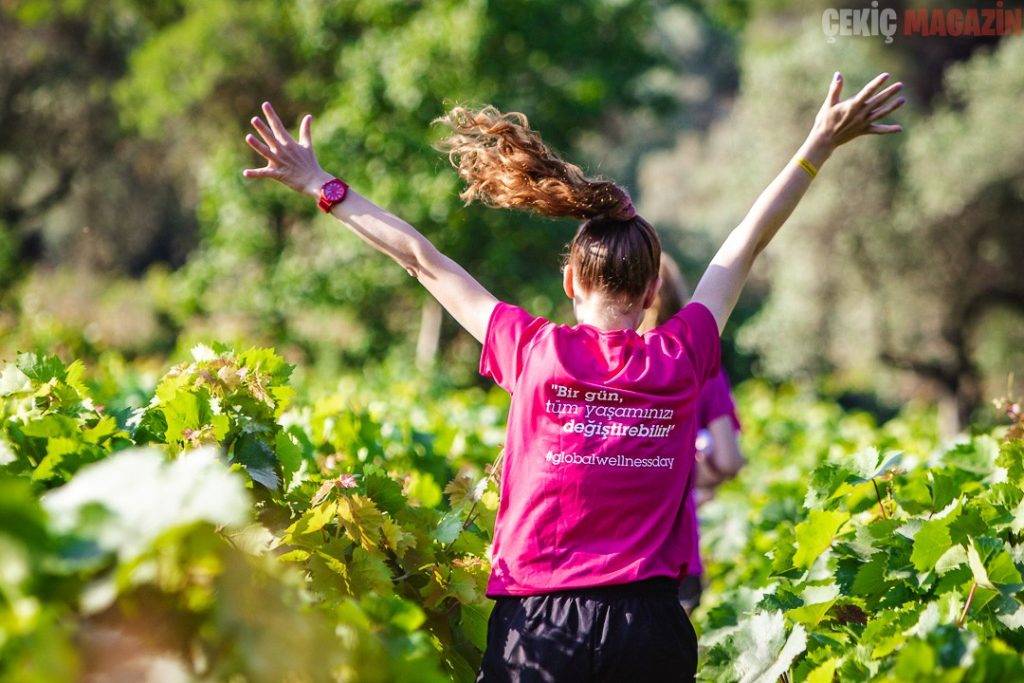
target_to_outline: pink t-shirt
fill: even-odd
[[[696,420],[699,429],[705,429],[719,417],[728,416],[735,430],[739,432],[740,426],[731,394],[731,388],[724,370],[722,370],[706,383],[700,393],[697,403]],[[691,519],[695,530],[686,572],[691,575],[701,575],[703,571],[703,563],[700,555],[699,538],[699,525],[696,510],[696,503],[691,493],[686,503],[686,513]]]
[[[722,370],[708,381],[703,388],[698,399],[697,420],[698,428],[706,428],[714,421],[723,416],[728,416],[735,430],[740,431],[741,425],[737,415],[731,392],[731,387],[726,372]]]
[[[706,307],[692,303],[669,321],[641,336],[632,330],[603,331],[589,325],[563,326],[532,316],[518,307],[499,302],[490,319],[480,363],[480,373],[491,378],[512,395],[501,484],[501,501],[496,521],[488,595],[531,595],[566,589],[625,583],[660,576],[681,579],[693,546],[696,530],[685,509],[686,485],[694,464],[696,400],[704,383],[719,371],[719,340],[716,322]]]

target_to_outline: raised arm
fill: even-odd
[[[331,214],[371,246],[389,256],[420,282],[456,320],[464,328],[479,341],[483,342],[491,313],[498,300],[460,266],[435,248],[433,244],[409,224],[375,204],[350,188],[344,200],[332,207]],[[321,168],[316,158],[311,135],[312,116],[306,115],[301,122],[298,142],[290,135],[269,103],[264,103],[263,112],[267,121],[255,116],[251,123],[260,136],[246,135],[246,143],[266,160],[266,166],[256,169],[247,169],[242,173],[248,178],[271,178],[298,192],[317,199],[321,187],[333,177]]]
[[[875,123],[904,104],[904,97],[892,99],[902,88],[902,83],[896,83],[878,92],[890,75],[882,73],[865,86],[856,96],[841,102],[842,75],[837,72],[830,86],[828,95],[817,115],[812,130],[793,158],[757,199],[745,217],[726,239],[696,287],[692,300],[704,304],[712,312],[721,332],[737,301],[754,261],[789,217],[810,185],[813,177],[837,147],[865,134],[888,134],[902,131],[900,126]]]

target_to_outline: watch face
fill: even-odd
[[[335,180],[328,183],[323,187],[323,196],[329,201],[334,202],[343,198],[345,193],[345,186],[340,182]]]

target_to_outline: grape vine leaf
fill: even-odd
[[[448,589],[454,597],[462,603],[474,603],[479,601],[483,596],[479,589],[478,581],[474,577],[471,572],[464,568],[453,564],[449,579]]]
[[[456,539],[463,528],[463,521],[460,514],[456,512],[449,512],[443,516],[437,527],[431,532],[431,538],[441,544],[446,545],[451,543]]]
[[[823,463],[811,472],[807,493],[803,505],[809,509],[818,507],[835,497],[848,487],[845,483],[850,472],[845,468],[833,463]]]
[[[279,431],[275,436],[275,450],[282,469],[283,478],[290,486],[294,476],[300,469],[303,459],[303,450],[299,442],[299,438],[294,432],[299,430],[288,429]]]
[[[347,580],[350,594],[357,596],[372,592],[382,595],[389,595],[393,592],[392,575],[386,563],[378,554],[370,552],[361,547],[356,547],[353,552],[352,558],[347,567]]]
[[[1024,629],[1024,608],[1019,599],[1013,596],[1004,595],[999,597],[994,604],[994,611],[998,620],[1008,629],[1013,630]]]
[[[732,643],[736,656],[733,663],[733,671],[739,683],[774,683],[784,672],[788,670],[794,659],[806,649],[806,629],[798,623],[787,636],[784,617],[781,612],[757,612],[739,625],[739,629],[732,635]]]
[[[272,491],[278,490],[281,482],[277,471],[278,461],[274,450],[261,436],[250,433],[243,433],[236,441],[233,450],[232,462],[236,462],[242,465],[252,479]],[[222,417],[226,420],[226,416],[216,416]]]
[[[804,569],[809,569],[816,559],[831,546],[832,542],[838,531],[849,518],[849,514],[842,511],[812,510],[805,521],[797,525],[795,529],[795,537],[797,550],[793,558],[794,566]]]
[[[968,562],[968,556],[966,548],[960,543],[949,548],[935,563],[935,571],[941,575],[946,573],[957,567],[964,565]]]
[[[209,448],[188,452],[169,462],[156,449],[138,448],[123,451],[83,468],[65,485],[43,496],[42,503],[53,519],[53,527],[63,533],[77,532],[95,540],[100,547],[117,553],[124,563],[136,557],[166,531],[200,522],[216,525],[239,525],[248,520],[251,504],[239,475],[230,471],[221,460],[217,449]],[[107,511],[102,517],[95,514],[97,508]]]
[[[31,380],[27,375],[14,364],[6,364],[0,374],[0,397],[4,397],[28,391],[31,387]]]
[[[997,465],[1006,469],[1008,481],[1018,486],[1024,486],[1024,439],[1012,439],[1003,443],[1000,449],[1000,453],[996,461]]]
[[[884,553],[880,553],[864,564],[858,569],[851,587],[854,594],[869,597],[879,597],[886,591],[889,585],[885,578],[888,567],[888,556]]]
[[[929,470],[928,475],[929,486],[932,496],[932,509],[937,511],[942,509],[949,505],[957,496],[960,490],[960,484],[950,475],[940,470]]]
[[[363,469],[363,485],[367,496],[381,509],[392,514],[408,507],[408,502],[402,491],[402,486],[379,467],[370,465]]]
[[[942,456],[946,463],[977,476],[987,476],[991,474],[999,453],[999,445],[993,438],[987,435],[981,435],[966,443],[958,444]]]
[[[838,659],[833,657],[826,660],[809,673],[806,679],[806,683],[832,683],[834,679],[838,663]]]
[[[985,548],[979,551],[978,545],[981,545],[974,539],[971,540],[967,548],[968,558],[968,563],[971,569],[975,582],[981,587],[994,590],[995,588],[988,576],[985,566],[983,553],[985,552]]]
[[[877,613],[871,618],[861,634],[861,642],[867,645],[870,649],[870,656],[875,659],[887,656],[906,643],[907,637],[904,631],[914,621],[913,614],[909,614],[905,611],[886,610]]]
[[[382,527],[385,519],[384,515],[371,499],[361,495],[341,496],[337,502],[337,511],[338,517],[349,536],[366,550],[374,550],[381,539]]]
[[[1013,516],[1010,524],[1010,528],[1013,533],[1018,534],[1024,529],[1024,499],[1015,508],[1012,513]]]
[[[487,629],[489,616],[493,606],[493,602],[489,601],[484,604],[461,604],[460,609],[460,625],[463,633],[472,644],[482,651],[486,649],[487,641]]]
[[[77,420],[65,415],[55,414],[50,414],[26,423],[20,429],[25,436],[50,439],[57,437],[65,437],[72,438],[77,436],[80,432],[80,426]]]
[[[44,384],[53,379],[63,381],[66,376],[66,369],[59,357],[47,355],[38,356],[34,353],[20,353],[17,357],[17,368],[28,377],[37,383]]]
[[[852,455],[845,464],[846,468],[862,479],[868,480],[874,477],[878,472],[881,455],[876,447],[868,447]]]
[[[863,561],[869,561],[873,555],[879,552],[884,552],[885,545],[899,525],[896,520],[888,519],[879,519],[864,525],[858,525],[855,530],[854,537],[845,543]]]
[[[999,550],[990,559],[987,564],[987,570],[990,581],[1001,588],[1002,592],[1016,592],[1023,588],[1022,577],[1011,556],[1004,550]]]
[[[948,525],[958,516],[958,511],[955,511],[941,518],[934,518],[924,522],[914,536],[913,549],[911,556],[911,562],[920,573],[933,569],[938,559],[948,551],[953,544]]]
[[[467,475],[463,475],[458,476],[450,481],[444,488],[444,492],[448,495],[451,508],[456,508],[473,502],[475,487],[473,479]]]
[[[839,588],[836,584],[832,583],[824,586],[807,586],[801,595],[804,605],[795,609],[789,610],[785,615],[792,620],[812,628],[816,626],[835,603],[839,595]]]
[[[47,440],[46,455],[33,472],[32,481],[45,481],[58,475],[65,456],[73,455],[78,451],[79,443],[76,439],[65,437],[52,437]]]
[[[794,566],[793,559],[796,551],[795,538],[792,528],[786,525],[779,530],[776,544],[772,549],[772,562],[771,567],[773,576],[789,576],[802,573],[800,569]]]
[[[337,510],[337,504],[334,502],[328,502],[313,506],[306,511],[298,521],[289,528],[289,532],[293,534],[310,534],[319,531],[330,522],[334,520]]]
[[[382,534],[388,546],[395,554],[398,558],[402,558],[408,550],[416,546],[416,540],[414,535],[406,531],[398,524],[389,518],[384,517],[382,524]]]

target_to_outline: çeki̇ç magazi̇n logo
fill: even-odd
[[[883,7],[875,0],[869,8],[828,8],[822,12],[822,30],[830,43],[835,43],[838,37],[882,37],[887,44],[893,42],[897,36],[945,37],[980,37],[1014,35],[1021,35],[1024,22],[1024,10],[1020,7],[1005,7],[1001,0],[987,6],[971,6],[947,8],[906,8],[900,13],[897,9]]]

